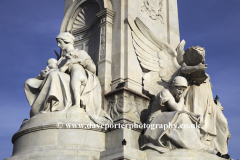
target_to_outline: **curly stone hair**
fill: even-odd
[[[202,55],[204,58],[205,56],[205,49],[203,47],[197,46],[196,47],[192,47],[190,48],[196,51]]]

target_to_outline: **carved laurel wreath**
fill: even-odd
[[[162,9],[163,5],[163,0],[143,0],[143,3],[141,7],[141,11],[146,12],[148,13],[150,18],[153,20],[158,20],[158,18],[161,22],[162,24],[163,22],[163,18],[161,14]],[[154,5],[152,2],[153,1],[158,1],[157,4],[159,5],[155,6]]]

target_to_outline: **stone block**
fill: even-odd
[[[78,129],[66,129],[64,130],[60,129],[58,134],[59,134],[58,144],[61,145],[73,145],[80,146],[84,148],[88,148],[91,150],[90,148],[95,149],[101,149],[105,148],[105,137],[104,133],[95,131]]]
[[[21,136],[21,138],[19,138],[15,141],[13,151],[13,156],[17,154],[23,150],[29,149],[35,147],[36,145],[36,132],[32,132],[30,133],[29,133],[25,135]]]
[[[58,135],[58,131],[55,129],[51,129],[49,130],[44,130],[36,132],[36,146],[52,145],[57,145]]]
[[[140,137],[141,133],[139,131],[131,130],[127,128],[123,128],[114,130],[111,131],[106,133],[106,139],[105,144],[106,142],[106,148],[107,150],[113,148],[121,147],[123,145],[122,143],[124,139],[126,143],[127,148],[128,147],[135,148],[135,149],[139,149],[139,145]]]
[[[104,151],[105,152],[101,152],[100,160],[115,160],[120,159],[133,160],[131,159],[140,160],[145,160],[147,159],[146,154],[145,152],[129,147],[123,146],[121,147],[114,148]]]
[[[148,108],[150,100],[148,97],[142,94],[125,87],[124,87],[117,89],[105,95],[105,96],[108,101],[108,108],[107,110],[112,119],[115,120],[117,119],[122,115],[126,116],[131,121],[139,123],[146,121],[148,116]]]
[[[145,150],[146,154],[148,158],[148,160],[182,160],[226,160],[215,155],[204,152],[197,151],[184,149],[177,149],[175,150],[174,150],[161,154],[158,152],[154,150]]]

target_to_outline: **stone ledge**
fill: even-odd
[[[140,97],[150,101],[151,99],[145,95],[137,92],[131,89],[124,87],[117,89],[110,92],[106,94],[105,93],[105,97],[108,97],[120,92],[126,91],[130,93],[134,94]]]
[[[147,159],[146,154],[145,152],[129,147],[125,146],[121,146],[123,147],[119,147],[107,150],[100,153],[100,160],[134,160],[132,159],[137,160],[145,160]]]
[[[57,123],[70,124],[80,124],[87,125],[91,123],[91,124],[95,124],[89,117],[82,108],[77,109],[73,109],[69,108],[68,110],[64,111],[51,112],[40,114],[37,115],[23,122],[18,132],[15,133],[12,138],[12,143],[13,143],[20,137],[24,135],[29,133],[43,130],[56,129],[66,129],[66,127],[64,124],[62,127],[58,127]],[[70,128],[72,129],[76,129],[91,130],[101,132],[105,132],[104,128]]]
[[[145,150],[146,154],[148,158],[148,160],[226,160],[226,159],[219,157],[215,155],[204,152],[191,150],[183,149],[178,149],[167,152],[163,153],[164,154],[158,154],[160,153],[154,150]]]

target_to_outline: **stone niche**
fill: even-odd
[[[99,24],[100,24],[99,20],[96,16],[96,14],[100,11],[100,7],[98,3],[96,1],[92,0],[88,1],[86,1],[76,5],[79,6],[73,9],[70,13],[69,10],[66,14],[61,28],[61,32],[65,32],[66,31],[72,33],[75,37],[75,47],[79,49],[80,50],[86,50],[96,64],[97,63],[99,59],[99,47],[95,46],[99,46],[100,40],[100,31]],[[70,17],[66,16],[70,14]]]
[[[97,75],[100,81],[102,88],[102,94],[103,102],[102,107],[111,117],[116,125],[118,123],[125,124],[134,123],[141,124],[147,121],[150,109],[149,105],[151,102],[150,98],[143,94],[143,72],[138,60],[133,45],[132,32],[127,22],[130,14],[134,19],[138,17],[160,39],[167,42],[175,49],[180,42],[179,33],[179,28],[177,4],[177,0],[65,0],[64,18],[61,27],[60,32],[69,32],[73,34],[75,38],[75,47],[81,50],[85,50],[90,55],[97,67]],[[122,159],[128,160],[133,159],[153,160],[154,159],[173,159],[177,160],[194,159],[203,159],[198,157],[204,156],[207,159],[221,159],[212,155],[184,150],[160,154],[155,151],[141,151],[141,145],[143,140],[141,135],[142,129],[117,128],[108,130],[101,129],[97,130],[75,128],[71,129],[62,128],[55,125],[59,122],[66,123],[84,123],[82,124],[94,123],[83,110],[79,109],[78,111],[72,110],[65,112],[52,112],[35,116],[28,120],[24,121],[19,131],[13,137],[12,142],[14,143],[13,156],[6,160],[24,160],[41,159],[66,160],[70,159],[95,160],[99,159],[103,160]]]

